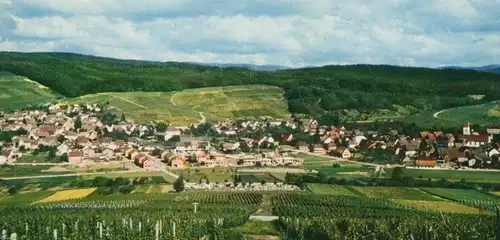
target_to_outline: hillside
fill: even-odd
[[[286,118],[290,115],[287,110],[287,107],[283,98],[283,90],[277,87],[257,85],[239,86],[219,87],[192,89],[175,92],[126,92],[124,93],[110,92],[86,95],[77,98],[61,100],[62,103],[99,103],[103,104],[109,102],[109,106],[118,114],[124,113],[126,117],[142,123],[154,120],[167,121],[173,124],[182,126],[192,123],[198,123],[207,120],[224,120],[245,117],[252,117],[267,116],[277,118]]]
[[[196,88],[236,85],[250,85],[259,84],[277,86],[284,89],[289,111],[293,113],[307,113],[320,117],[326,121],[333,121],[347,109],[360,113],[352,118],[368,117],[372,111],[384,110],[382,112],[399,111],[400,107],[420,111],[429,111],[483,103],[500,99],[500,75],[468,70],[417,68],[380,65],[363,65],[331,66],[273,71],[252,71],[245,68],[231,67],[223,68],[184,63],[122,60],[65,53],[25,53],[4,52],[0,54],[0,70],[8,71],[34,80],[68,97],[75,97],[102,92],[119,92],[142,91],[165,92]],[[479,100],[466,97],[470,95],[487,95]]]
[[[28,105],[37,105],[41,103],[47,103],[53,101],[57,98],[57,95],[53,93],[50,89],[36,82],[30,80],[24,77],[17,76],[10,73],[4,72],[0,72],[0,111],[11,111],[17,109],[22,108]]]
[[[451,66],[444,67],[441,69],[470,69],[478,71],[495,73],[500,74],[500,65],[486,65],[488,66],[474,67],[469,67]]]

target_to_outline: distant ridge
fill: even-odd
[[[500,65],[488,65],[486,66],[474,67],[470,67],[452,66],[448,66],[442,67],[439,69],[469,69],[484,72],[488,72],[500,74]]]
[[[259,71],[276,71],[280,70],[291,69],[291,67],[284,66],[278,65],[262,65],[248,64],[228,63],[209,63],[191,62],[187,62],[185,63],[209,66],[224,68],[246,68],[250,70]]]

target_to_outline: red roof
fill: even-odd
[[[466,127],[470,128],[470,122],[468,121],[464,123],[464,127]]]
[[[77,151],[72,151],[74,152],[69,152],[68,155],[68,157],[82,157],[84,155],[83,152]]]

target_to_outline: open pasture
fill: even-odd
[[[10,111],[25,107],[28,105],[37,105],[43,103],[47,103],[56,100],[57,95],[48,88],[36,82],[30,80],[24,77],[19,76],[6,72],[0,72],[0,100],[3,104],[0,104],[0,111]]]

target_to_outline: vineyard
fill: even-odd
[[[66,200],[43,203],[38,200],[28,204],[0,207],[0,239],[41,239],[207,239],[243,239],[243,235],[236,230],[245,226],[263,226],[258,224],[251,224],[250,216],[268,204],[270,214],[280,217],[273,225],[280,239],[491,239],[495,236],[495,217],[485,211],[474,211],[480,206],[471,206],[481,202],[472,201],[463,205],[447,201],[419,201],[424,205],[430,206],[435,203],[448,203],[472,209],[468,214],[442,211],[425,211],[411,200],[389,199],[355,195],[317,194],[306,192],[299,193],[229,192],[213,192],[198,191],[175,194],[135,194],[102,196],[95,194],[79,199],[61,198]],[[490,204],[492,209],[495,203],[484,201],[483,205]],[[248,228],[247,233],[255,230]],[[420,193],[409,191],[416,195]]]

